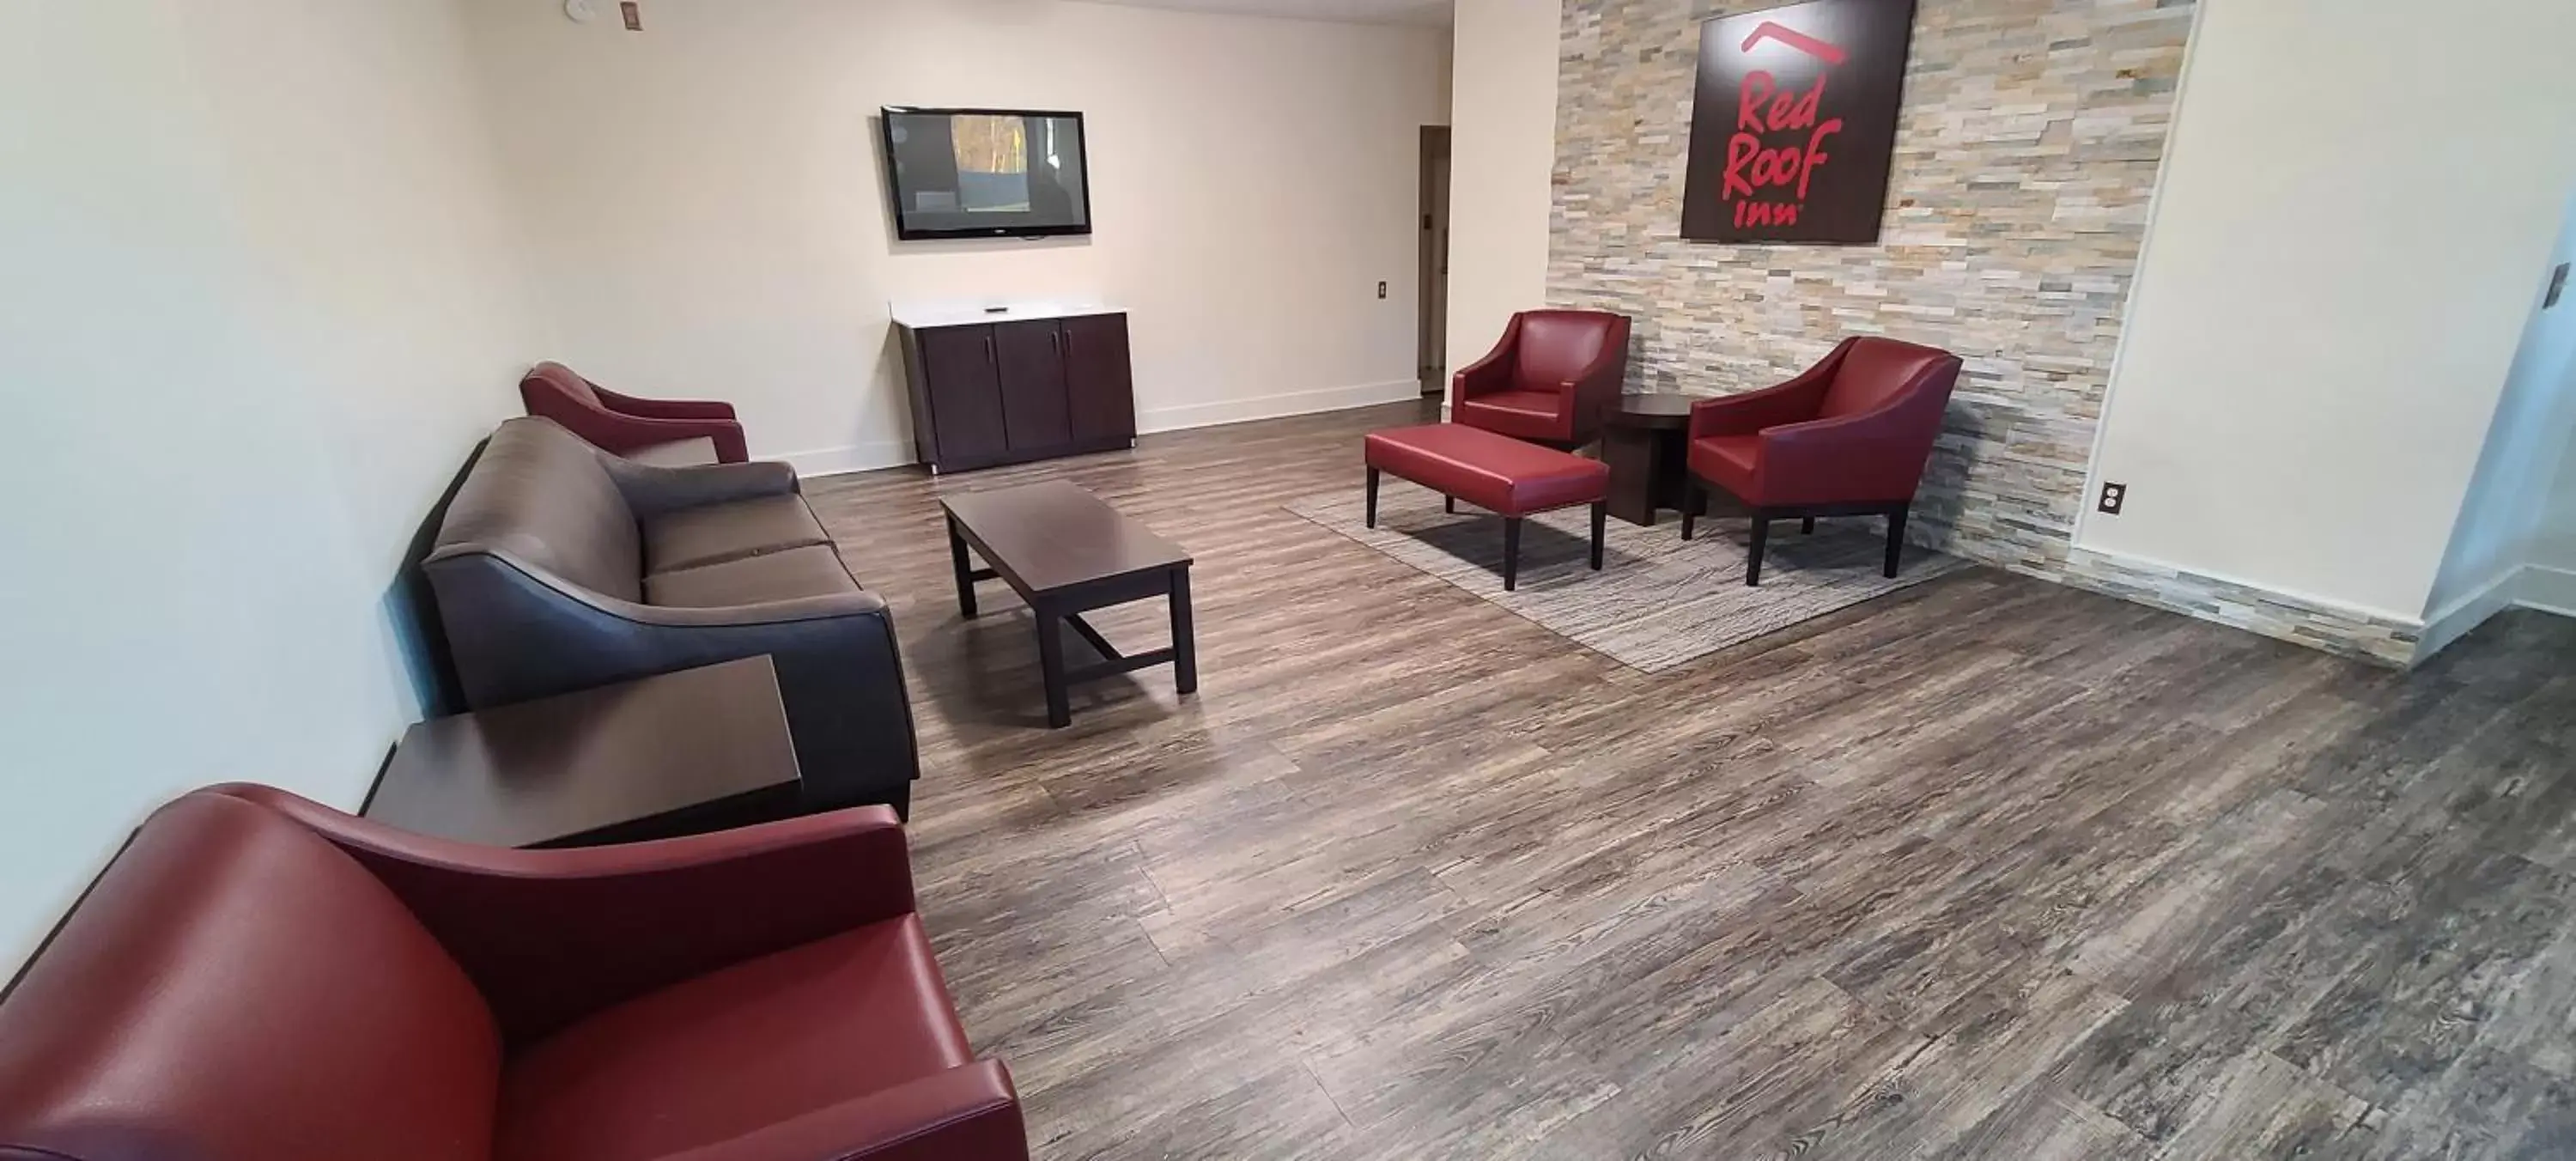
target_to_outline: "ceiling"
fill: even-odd
[[[1452,23],[1452,0],[1097,0],[1108,3],[1242,15],[1254,15],[1336,21],[1445,27]]]

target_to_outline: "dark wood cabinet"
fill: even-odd
[[[1055,448],[1071,442],[1070,403],[1067,397],[1061,330],[1056,319],[996,324],[993,329],[1002,389],[1005,427],[1010,447],[1017,449]]]
[[[1073,316],[1062,320],[1062,354],[1071,413],[1071,437],[1077,441],[1132,439],[1136,431],[1127,326],[1124,315]]]
[[[897,324],[904,352],[919,460],[937,471],[953,471],[1129,447],[1136,434],[1126,315],[1104,313],[1039,318]]]
[[[949,459],[996,462],[1008,453],[1004,401],[992,327],[954,327],[920,330],[911,362],[916,380],[926,377],[940,384],[937,401],[939,446]],[[919,414],[929,411],[916,385],[915,398],[917,440],[920,432]],[[923,446],[924,458],[937,463]]]

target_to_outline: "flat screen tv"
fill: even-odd
[[[1091,233],[1083,116],[1077,112],[960,108],[885,107],[880,120],[897,236],[902,240],[1083,235]]]

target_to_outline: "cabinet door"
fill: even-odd
[[[994,325],[1004,414],[1009,446],[1014,451],[1038,451],[1065,445],[1071,441],[1060,335],[1053,320],[1035,320]]]
[[[939,460],[943,466],[951,462],[986,460],[1003,455],[1008,449],[1003,398],[995,356],[993,327],[977,325],[921,329],[917,334],[925,370]]]
[[[1127,321],[1122,313],[1070,317],[1063,320],[1067,390],[1073,439],[1085,441],[1135,437],[1135,423]]]

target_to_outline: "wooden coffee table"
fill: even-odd
[[[770,658],[764,655],[417,723],[408,730],[360,813],[371,820],[434,837],[509,847],[586,846],[698,833],[803,814],[800,773]]]
[[[1687,432],[1691,405],[1702,397],[1675,393],[1635,393],[1622,395],[1617,404],[1606,412],[1600,456],[1610,469],[1607,513],[1631,524],[1654,526],[1659,508],[1681,509],[1687,485]]]
[[[1070,725],[1069,686],[1167,663],[1174,666],[1177,692],[1194,694],[1197,682],[1188,572],[1193,559],[1184,551],[1075,485],[1053,481],[944,498],[960,610],[970,620],[979,614],[973,585],[980,580],[1001,579],[1020,595],[1034,612],[1049,726],[1059,728]],[[1082,612],[1159,596],[1169,597],[1172,646],[1133,655],[1122,654],[1081,616]],[[1068,671],[1063,654],[1062,627],[1069,626],[1106,660]],[[980,570],[970,567],[969,548],[989,564]]]

